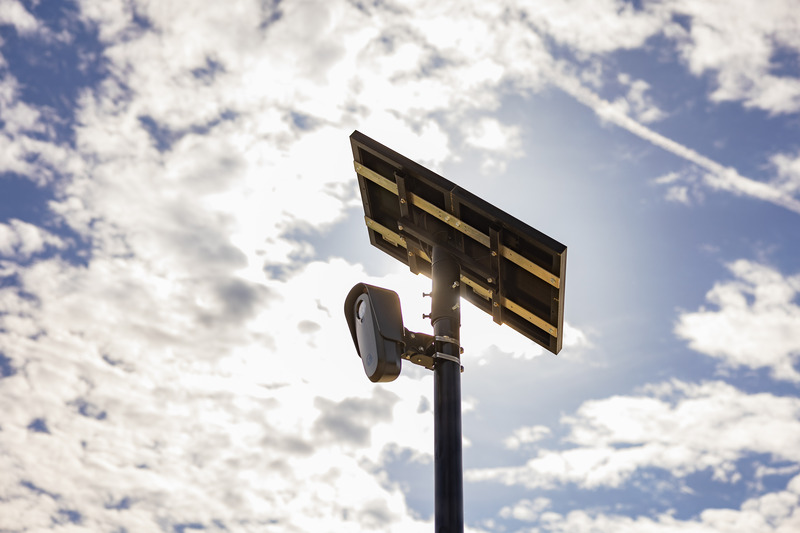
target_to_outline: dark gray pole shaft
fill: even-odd
[[[461,402],[461,369],[459,363],[441,358],[436,360],[434,372],[434,435],[435,505],[435,533],[463,533],[463,492]],[[435,246],[432,253],[432,279],[433,283],[431,319],[435,337],[449,337],[458,341],[460,332],[460,314],[459,299],[460,267],[454,258],[443,247]],[[460,358],[459,346],[448,342],[437,342],[441,353]]]

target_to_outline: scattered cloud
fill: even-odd
[[[772,185],[781,190],[785,191],[789,194],[797,194],[800,190],[800,151],[793,154],[787,154],[783,153],[774,155],[770,158],[770,162],[775,168],[778,174]]]
[[[796,450],[800,442],[800,399],[766,394],[748,394],[723,382],[689,383],[674,381],[648,387],[637,396],[618,396],[584,402],[576,413],[561,419],[570,431],[564,442],[572,446],[563,450],[540,449],[524,465],[469,470],[465,475],[471,482],[489,481],[529,488],[548,488],[564,484],[574,484],[583,488],[618,487],[630,480],[638,471],[654,468],[665,470],[674,476],[683,477],[695,472],[710,470],[716,480],[731,482],[738,479],[735,462],[749,453],[767,454],[775,461],[799,461],[800,455]]]
[[[725,190],[738,194],[743,194],[774,203],[800,214],[800,201],[784,191],[768,184],[742,176],[733,168],[725,166],[703,155],[688,147],[666,137],[645,126],[627,115],[620,106],[603,99],[597,94],[581,84],[577,78],[564,72],[563,69],[552,70],[548,79],[557,86],[594,111],[600,118],[625,129],[637,136],[700,167],[708,172],[704,180],[707,185],[714,189]]]
[[[476,122],[465,127],[465,144],[489,153],[484,158],[481,169],[484,174],[501,174],[506,170],[505,161],[509,158],[522,156],[521,129],[517,126],[506,126],[496,119],[489,117],[482,117]],[[494,158],[500,156],[500,161]]]
[[[770,0],[756,4],[745,0],[723,4],[711,1],[699,2],[691,0],[672,2],[672,10],[690,19],[685,35],[677,39],[682,53],[692,73],[698,76],[711,71],[715,76],[717,87],[710,96],[713,101],[742,101],[745,106],[765,110],[772,114],[800,112],[800,79],[792,76],[775,74],[776,57],[781,50],[788,50],[796,58],[800,50],[800,15],[791,3],[780,0]]]
[[[652,180],[652,184],[666,187],[664,197],[667,201],[679,203],[688,206],[702,204],[705,198],[701,184],[703,180],[694,167],[692,167],[679,171],[673,171]]]
[[[13,26],[19,34],[27,35],[35,32],[40,29],[40,25],[34,16],[26,9],[22,3],[17,0],[0,0],[0,26],[7,25]]]
[[[785,490],[773,492],[746,500],[739,508],[712,508],[704,510],[694,519],[677,519],[673,513],[662,513],[654,517],[640,516],[635,517],[577,510],[564,515],[553,512],[546,512],[542,514],[538,524],[539,530],[556,533],[576,533],[586,531],[612,531],[622,533],[716,533],[720,532],[733,533],[763,532],[788,533],[800,527],[800,475],[791,480]]]
[[[643,80],[639,79],[631,79],[629,75],[625,74],[620,74],[617,79],[622,85],[628,87],[628,93],[624,98],[616,101],[621,107],[620,111],[625,114],[632,114],[636,120],[645,124],[661,120],[666,116],[665,112],[656,106],[647,93],[650,88],[650,84]]]
[[[727,266],[736,279],[718,283],[706,294],[706,299],[718,309],[712,310],[702,308],[693,312],[685,312],[681,314],[675,327],[676,334],[689,342],[690,348],[720,360],[724,366],[732,368],[769,369],[775,379],[800,382],[800,374],[795,367],[800,351],[800,338],[797,334],[797,325],[800,321],[800,308],[795,301],[800,288],[800,275],[786,277],[771,267],[745,260],[739,260]]]
[[[525,445],[534,443],[548,437],[553,432],[546,426],[537,425],[533,426],[528,426],[516,429],[511,436],[505,439],[504,443],[506,447],[513,450],[517,450]]]
[[[430,166],[455,159],[454,138],[485,153],[484,172],[499,172],[522,151],[522,128],[491,116],[508,90],[524,93],[554,84],[610,121],[708,171],[707,185],[763,198],[798,212],[795,155],[774,156],[780,179],[771,184],[757,183],[641,125],[664,117],[643,79],[619,78],[626,94],[608,102],[583,86],[553,59],[553,44],[570,49],[580,61],[643,45],[667,26],[679,35],[665,4],[648,4],[643,10],[611,0],[519,5],[514,3],[421,1],[405,6],[343,2],[208,2],[191,10],[178,3],[80,0],[80,18],[101,42],[105,77],[82,89],[76,103],[72,143],[57,137],[52,110],[24,100],[24,88],[0,59],[0,169],[52,188],[51,214],[91,245],[85,265],[75,265],[48,250],[70,251],[69,239],[31,223],[12,218],[0,224],[0,268],[15,281],[0,287],[0,413],[1,529],[79,527],[90,529],[314,531],[430,530],[431,524],[409,512],[402,487],[387,480],[382,462],[388,449],[411,450],[412,461],[430,461],[433,429],[429,410],[433,378],[413,366],[389,389],[366,383],[339,310],[347,289],[358,280],[393,287],[402,293],[407,317],[429,311],[418,294],[431,283],[402,269],[377,279],[343,258],[312,262],[316,250],[295,232],[322,231],[344,219],[356,196],[347,136],[355,128]],[[526,465],[471,471],[470,478],[535,487],[571,483],[582,487],[619,486],[642,468],[663,468],[680,476],[708,468],[725,481],[734,478],[733,461],[750,451],[797,462],[798,408],[796,399],[744,393],[721,383],[694,385],[676,382],[642,394],[588,402],[563,422],[569,428],[566,451],[541,449]],[[798,351],[786,329],[797,317],[797,281],[746,263],[733,269],[740,281],[719,285],[709,298],[720,310],[683,314],[677,330],[694,348],[738,365],[771,368],[781,379],[798,379],[790,364]],[[684,54],[696,73],[717,71],[721,85],[714,97],[778,112],[795,110],[794,82],[770,75],[754,85],[710,56],[709,17],[692,7],[693,27],[682,34]],[[544,353],[537,345],[465,308],[463,340],[467,365],[494,349],[526,360]],[[698,328],[743,318],[784,335],[768,355],[742,355],[721,349]],[[42,26],[19,1],[0,0],[0,25],[13,25],[23,38],[34,38]],[[502,508],[503,517],[547,521],[550,502],[542,497]],[[544,425],[518,428],[505,442],[510,449],[527,449],[551,434]],[[565,347],[576,351],[592,347],[585,333],[565,323]],[[734,330],[744,342],[756,342],[762,335],[744,327]],[[669,178],[678,202],[692,197]],[[776,42],[792,47],[789,32],[781,30]]]
[[[525,499],[521,500],[512,506],[507,506],[502,508],[498,514],[503,518],[511,518],[525,522],[537,522],[543,512],[550,508],[552,503],[549,498],[540,497],[533,500]]]
[[[49,232],[35,225],[16,219],[12,219],[7,223],[0,223],[0,256],[17,257],[23,261],[29,259],[32,255],[42,252],[48,247],[63,249],[66,245],[63,240]]]

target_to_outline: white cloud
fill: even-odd
[[[795,531],[800,527],[800,477],[795,477],[784,490],[770,493],[746,500],[738,509],[726,508],[712,508],[703,510],[696,518],[683,520],[675,518],[674,513],[669,512],[658,514],[654,518],[643,516],[634,517],[576,510],[563,515],[552,512],[545,512],[538,524],[542,531],[557,533],[575,533],[587,531],[617,533],[748,533],[753,531],[779,533],[787,533]]]
[[[774,155],[770,158],[770,162],[776,169],[778,174],[777,178],[773,181],[773,186],[785,191],[790,194],[796,194],[800,189],[800,151],[794,154],[787,154],[783,153]]]
[[[594,111],[599,117],[627,130],[635,135],[708,171],[705,177],[706,184],[715,189],[726,190],[738,194],[743,194],[774,203],[800,214],[800,201],[784,191],[769,184],[753,180],[740,175],[735,169],[725,166],[701,154],[650,129],[628,116],[622,106],[607,101],[581,84],[578,78],[565,72],[562,67],[549,72],[548,80]]]
[[[511,506],[503,507],[499,513],[500,516],[507,519],[512,518],[520,521],[529,522],[537,521],[544,510],[549,509],[552,503],[551,499],[540,497],[533,500],[524,499]]]
[[[109,77],[81,94],[76,111],[75,148],[44,140],[51,133],[45,112],[21,101],[13,77],[4,77],[0,109],[5,125],[0,140],[0,168],[46,183],[61,174],[50,209],[93,244],[87,266],[75,266],[54,256],[17,269],[19,285],[0,288],[0,349],[16,372],[3,378],[0,471],[0,529],[39,528],[76,520],[86,529],[147,531],[197,523],[212,531],[429,530],[431,523],[410,518],[403,492],[382,472],[382,459],[393,446],[415,451],[414,460],[430,460],[433,420],[415,407],[431,400],[431,376],[411,367],[391,386],[376,388],[365,380],[341,316],[341,301],[354,281],[370,281],[415,294],[403,300],[406,311],[425,305],[418,295],[430,282],[402,271],[374,281],[346,260],[307,263],[314,251],[291,232],[309,228],[321,230],[341,219],[356,193],[347,136],[355,127],[426,164],[439,165],[454,157],[451,134],[492,154],[494,169],[518,153],[520,130],[484,115],[498,108],[504,89],[537,90],[545,85],[554,65],[541,31],[585,54],[639,46],[667,19],[662,11],[638,12],[614,2],[525,7],[531,18],[506,17],[502,6],[484,2],[420,2],[415,7],[357,8],[346,2],[285,2],[272,9],[259,2],[210,2],[190,8],[178,3],[82,0],[81,14],[99,33]],[[571,421],[576,450],[542,453],[529,468],[548,482],[616,485],[640,465],[725,470],[736,450],[753,448],[784,457],[790,452],[750,441],[733,450],[682,449],[664,438],[638,454],[582,441],[584,434],[626,433],[597,413],[603,406],[589,406]],[[632,81],[627,110],[610,109],[593,93],[566,91],[638,135],[717,171],[723,167],[639,125],[626,112],[643,122],[655,116],[644,84]],[[484,314],[464,311],[465,364],[492,347],[530,359],[543,350],[508,328],[497,328]],[[21,259],[65,243],[33,226],[13,222],[3,226],[0,247]],[[645,406],[665,428],[679,406],[654,400]],[[27,31],[34,26],[15,1],[1,16]],[[581,330],[565,325],[565,345],[577,349],[589,345]],[[727,174],[723,184],[774,198],[737,175]],[[530,443],[546,433],[542,426],[519,430],[511,442]],[[528,516],[546,510],[542,500],[507,511]],[[704,388],[678,402],[712,403]],[[771,396],[764,399],[771,412],[794,409]],[[350,427],[337,418],[340,409],[353,415]],[[528,483],[525,470],[496,475],[511,476]],[[642,421],[630,407],[629,423]],[[774,424],[794,429],[780,416]],[[475,125],[464,118],[485,116]]]
[[[26,9],[22,3],[17,0],[0,0],[0,25],[12,25],[20,34],[27,35],[35,32],[41,28],[36,19]]]
[[[486,174],[495,173],[502,174],[505,170],[504,158],[518,157],[522,155],[521,140],[521,129],[517,126],[505,126],[496,119],[489,117],[481,117],[478,121],[465,126],[465,144],[489,153],[502,156],[503,160],[498,161],[490,155],[485,156],[482,165],[482,172]]]
[[[11,219],[8,224],[0,223],[0,254],[9,257],[17,257],[25,260],[35,254],[43,251],[48,247],[62,249],[67,246],[61,239],[49,232],[35,225],[15,219]]]
[[[639,122],[646,123],[654,122],[663,119],[666,115],[662,110],[657,107],[647,93],[650,88],[650,84],[643,80],[639,79],[632,80],[627,74],[620,74],[617,79],[622,85],[628,87],[628,94],[623,98],[615,102],[625,103],[620,112],[626,114],[631,113]]]
[[[800,276],[786,277],[770,267],[744,260],[739,260],[729,265],[729,269],[735,276],[737,280],[717,283],[706,295],[706,299],[719,309],[709,310],[702,308],[697,311],[682,313],[675,328],[676,335],[689,341],[689,345],[692,349],[719,359],[726,366],[734,368],[743,367],[754,369],[768,368],[776,379],[800,382],[800,374],[795,367],[800,350],[800,338],[797,334],[797,325],[800,321],[800,307],[794,302],[800,289]]]
[[[652,180],[653,185],[666,186],[664,197],[667,201],[679,203],[688,206],[702,204],[705,198],[701,184],[702,180],[702,176],[698,175],[695,168],[690,168],[679,171],[673,171]]]
[[[527,444],[531,444],[539,441],[547,437],[551,434],[551,430],[546,426],[536,425],[534,426],[528,426],[516,429],[511,436],[505,439],[504,443],[507,448],[515,450]]]
[[[571,482],[582,488],[619,487],[641,469],[660,468],[680,477],[709,468],[718,480],[736,481],[735,461],[749,453],[769,454],[774,461],[799,461],[800,429],[800,402],[797,398],[758,394],[750,395],[722,382],[710,382],[697,385],[674,381],[646,389],[639,396],[618,396],[585,402],[574,415],[561,419],[570,429],[565,441],[574,446],[563,450],[539,450],[525,465],[478,469],[467,471],[466,478],[472,481],[491,481],[530,488],[545,488]]]
[[[560,43],[580,52],[595,54],[640,47],[650,37],[659,33],[669,21],[669,12],[657,3],[648,3],[639,11],[630,4],[619,0],[581,0],[575,1],[559,0],[543,4],[536,2],[523,2],[523,8],[537,28],[553,37]]]
[[[683,55],[694,74],[701,75],[707,71],[715,72],[718,87],[710,96],[715,101],[741,100],[748,107],[756,107],[772,113],[794,113],[800,111],[800,78],[773,74],[773,59],[782,48],[800,54],[800,16],[795,6],[782,0],[769,0],[757,3],[744,1],[722,4],[712,1],[683,0],[670,5],[675,12],[691,18],[689,33],[679,40]]]

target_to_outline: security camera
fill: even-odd
[[[351,290],[346,298],[344,308],[345,314],[357,352],[360,357],[367,376],[373,382],[387,382],[395,380],[401,370],[402,355],[404,351],[404,329],[399,296],[394,291],[358,282]]]

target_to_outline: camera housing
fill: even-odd
[[[353,341],[368,378],[373,382],[392,382],[400,374],[402,358],[405,346],[403,321],[399,297],[394,291],[358,282],[350,291],[345,300],[344,310]]]

